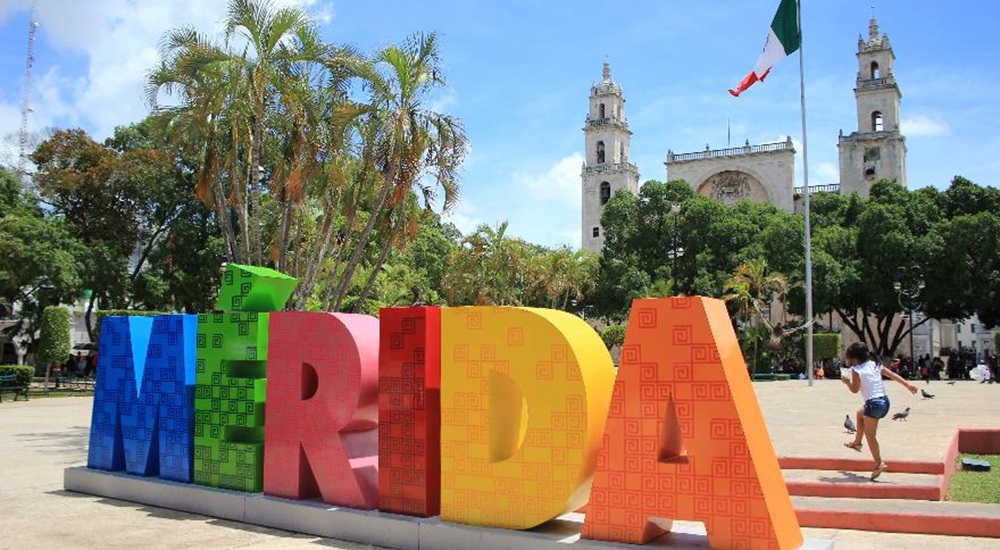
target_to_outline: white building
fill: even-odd
[[[880,35],[877,21],[874,17],[869,21],[868,40],[858,37],[857,52],[858,71],[854,88],[857,116],[857,130],[845,136],[842,130],[838,138],[840,182],[809,186],[811,192],[856,193],[867,198],[872,184],[881,179],[895,180],[906,186],[906,144],[899,130],[901,93],[895,79],[895,56],[887,33]],[[787,212],[798,211],[802,203],[796,199],[804,190],[794,187],[794,150],[790,138],[786,141],[729,148],[678,153],[668,149],[665,165],[667,181],[683,179],[700,195],[715,197],[728,204],[743,200],[770,203]],[[600,220],[603,208],[615,191],[622,188],[638,195],[639,175],[637,167],[628,160],[631,133],[624,112],[624,98],[621,86],[612,80],[609,64],[604,62],[602,81],[592,85],[585,127],[586,158],[581,174],[582,196],[581,228],[582,232],[582,248],[599,252],[605,242]]]
[[[602,80],[591,88],[588,113],[584,126],[586,149],[586,156],[582,171],[582,248],[599,252],[604,246],[604,237],[600,219],[603,208],[617,189],[625,189],[638,196],[639,186],[639,175],[637,166],[628,161],[631,135],[624,110],[624,99],[621,87],[612,80],[609,62],[604,62]]]

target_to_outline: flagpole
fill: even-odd
[[[804,42],[802,28],[801,1],[796,0],[796,12],[799,35],[800,97],[803,155],[804,207],[805,241],[805,317],[804,321],[807,325],[806,348],[806,368],[808,375],[808,386],[813,386],[814,377],[813,372],[813,322],[811,240],[810,211],[810,195],[808,161],[808,150],[806,116],[804,73]]]

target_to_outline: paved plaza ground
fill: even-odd
[[[128,549],[161,549],[310,548],[361,549],[369,546],[285,532],[104,498],[63,491],[63,468],[85,464],[92,399],[71,396],[0,404],[0,541],[0,548],[51,549],[75,548]],[[886,421],[879,431],[884,454],[888,459],[939,460],[955,427],[1000,427],[1000,385],[933,382],[929,386],[918,384],[935,395],[933,401],[910,395],[896,384],[889,386],[893,412],[912,407],[908,423]],[[786,456],[859,456],[840,445],[848,437],[841,426],[845,414],[854,412],[861,400],[836,381],[821,380],[810,388],[804,381],[754,383],[777,453]],[[808,538],[833,538],[837,549],[995,549],[1000,550],[1000,539],[892,534],[845,530],[803,529]]]

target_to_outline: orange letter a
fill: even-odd
[[[704,522],[711,548],[798,548],[804,541],[724,303],[716,299],[696,298],[636,299],[632,306],[622,357],[582,535],[587,538],[642,545],[667,531],[670,519]],[[653,524],[651,518],[666,519],[667,523]]]

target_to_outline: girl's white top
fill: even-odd
[[[881,365],[877,364],[873,361],[869,361],[853,366],[852,369],[859,375],[860,383],[860,389],[865,401],[886,395],[881,374]]]

